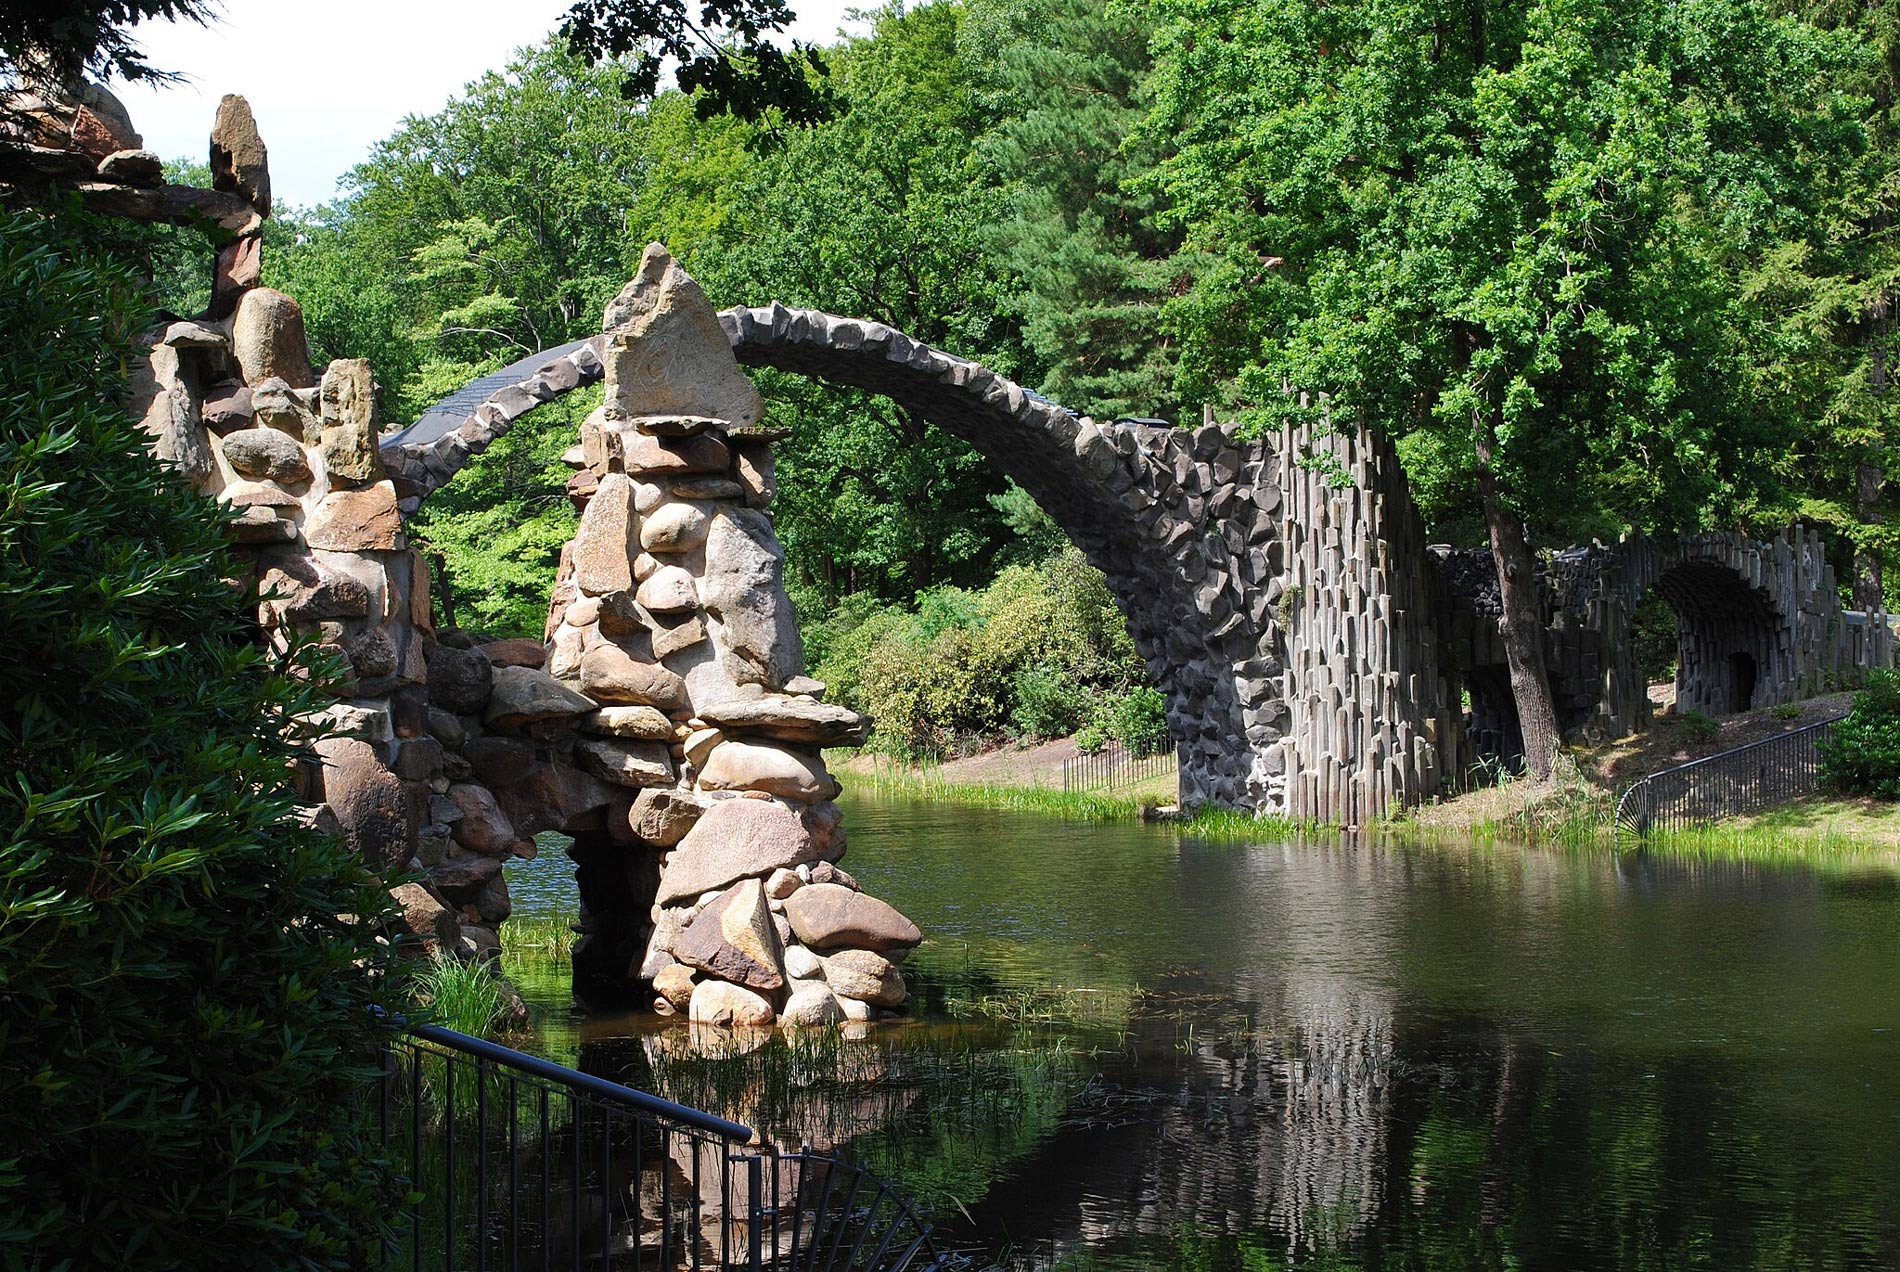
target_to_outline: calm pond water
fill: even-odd
[[[847,806],[851,870],[918,921],[930,938],[908,963],[919,1009],[909,1023],[872,1028],[863,1040],[777,1041],[751,1056],[696,1058],[683,1025],[569,1015],[561,967],[525,956],[510,961],[538,1011],[532,1048],[748,1121],[785,1145],[840,1146],[905,1183],[953,1234],[1020,1268],[1253,1270],[1273,1268],[1900,1269],[1900,881],[1890,877],[1540,851],[1199,842],[1158,827],[1088,824],[919,803],[858,801]],[[571,867],[557,850],[511,873],[518,915],[572,911]]]

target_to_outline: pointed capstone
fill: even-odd
[[[649,244],[636,275],[606,307],[603,326],[607,334],[606,403],[609,416],[629,420],[654,417],[706,416],[742,426],[757,422],[764,408],[758,392],[741,370],[709,298],[660,244]]]

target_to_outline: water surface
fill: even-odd
[[[557,968],[520,967],[537,1008],[541,1049],[746,1119],[776,1139],[842,1147],[903,1178],[958,1236],[1031,1268],[1900,1268],[1900,883],[1892,877],[1526,850],[1201,842],[1158,827],[1088,824],[916,802],[849,803],[850,870],[918,921],[930,938],[907,966],[919,1000],[913,1020],[846,1043],[780,1043],[741,1059],[695,1060],[682,1029],[638,1018],[569,1018]],[[556,851],[510,871],[519,914],[571,910],[571,868]]]

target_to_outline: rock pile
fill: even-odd
[[[773,430],[703,291],[655,244],[631,284],[606,308],[605,402],[583,423],[569,493],[582,515],[576,537],[563,554],[547,624],[549,675],[593,709],[579,722],[578,763],[595,778],[637,791],[608,811],[608,835],[621,848],[659,854],[648,932],[632,977],[653,986],[655,1010],[684,1012],[695,1022],[742,1026],[864,1020],[902,1005],[907,993],[895,963],[922,938],[916,927],[837,867],[846,845],[822,748],[862,742],[867,722],[849,710],[822,702],[823,685],[807,677],[771,519]]]

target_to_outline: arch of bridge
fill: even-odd
[[[1286,761],[1278,748],[1288,717],[1281,695],[1282,657],[1272,610],[1279,567],[1283,469],[1273,448],[1214,425],[1195,430],[1095,421],[1062,407],[977,364],[933,348],[885,325],[777,305],[727,310],[719,318],[739,360],[883,394],[965,441],[1034,497],[1107,579],[1151,675],[1165,695],[1186,800],[1239,807],[1280,808]],[[604,376],[602,336],[534,354],[460,389],[379,446],[407,513],[531,409]]]

